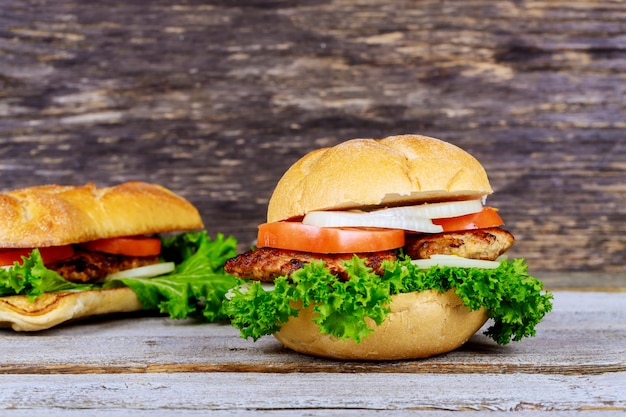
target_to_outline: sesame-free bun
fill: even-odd
[[[83,318],[115,313],[126,313],[141,310],[142,307],[135,293],[128,287],[120,287],[111,289],[74,292],[61,292],[45,293],[31,302],[26,295],[0,297],[0,327],[9,327],[16,331],[38,331],[48,329],[62,323]]]
[[[283,220],[304,215],[310,211],[321,210],[346,209],[367,206],[388,206],[452,200],[477,199],[493,193],[485,171],[475,158],[461,148],[438,139],[417,135],[401,135],[378,139],[352,139],[332,147],[318,149],[307,154],[290,167],[279,181],[269,201],[267,218],[268,222]]]
[[[57,246],[84,242],[96,239],[200,229],[204,226],[198,211],[190,202],[159,185],[136,181],[133,181],[110,187],[97,187],[92,183],[81,186],[46,185],[20,189],[0,194],[0,248],[27,248]]]
[[[393,295],[390,304],[391,312],[379,327],[367,317],[368,325],[375,331],[357,343],[350,339],[344,340],[325,334],[321,334],[318,325],[312,321],[314,315],[312,306],[299,311],[298,317],[291,317],[274,336],[285,346],[297,352],[327,358],[347,360],[387,360],[424,358],[452,351],[462,345],[483,326],[488,317],[484,310],[469,311],[452,289],[442,293],[432,290]]]

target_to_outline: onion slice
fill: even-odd
[[[432,219],[456,217],[479,212],[483,209],[481,200],[468,200],[464,201],[447,202],[387,208],[369,212],[353,211],[316,211],[306,214],[302,222],[303,224],[321,227],[368,227],[397,229],[425,233],[439,233],[443,231],[442,227],[433,223]]]
[[[320,227],[368,227],[377,228],[400,229],[410,231],[426,233],[439,233],[443,231],[443,227],[435,224],[429,219],[418,217],[388,216],[372,216],[367,213],[328,211],[309,212],[302,221],[302,224]]]
[[[164,263],[159,263],[125,270],[110,274],[105,279],[105,281],[126,278],[150,278],[173,272],[175,269],[175,262],[166,262]]]
[[[422,259],[412,260],[411,263],[417,266],[421,269],[427,269],[433,266],[440,266],[453,267],[468,268],[495,269],[500,265],[500,261],[494,261],[474,259],[465,258],[453,255],[436,254],[431,256],[429,259]]]
[[[461,216],[480,212],[483,208],[482,200],[465,200],[463,201],[458,201],[434,203],[428,203],[410,206],[403,206],[387,208],[365,213],[368,216],[386,216],[417,217],[429,219],[449,218]]]

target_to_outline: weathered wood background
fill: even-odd
[[[104,1],[0,0],[0,190],[51,182],[67,184],[94,181],[103,186],[134,178],[161,183],[187,197],[201,209],[209,233],[234,234],[245,248],[253,242],[256,225],[264,220],[266,204],[276,181],[290,164],[312,149],[356,137],[378,137],[402,133],[420,133],[441,138],[466,148],[485,165],[496,191],[489,203],[500,207],[508,227],[518,238],[511,255],[527,257],[533,271],[602,272],[625,277],[626,225],[626,6],[623,1],[433,1],[322,0]]]

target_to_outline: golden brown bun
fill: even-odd
[[[269,202],[267,221],[273,222],[303,215],[315,210],[343,209],[366,206],[414,204],[423,202],[480,198],[492,192],[485,170],[475,158],[459,147],[437,139],[416,135],[402,135],[378,139],[353,139],[329,148],[318,149],[306,155],[289,168],[278,183]]]
[[[103,238],[169,232],[173,231],[202,229],[203,225],[198,211],[191,203],[162,186],[137,181],[133,181],[115,186],[99,188],[91,184],[76,186],[45,185],[11,191],[0,195],[0,248],[26,248],[55,246],[83,242]]]
[[[423,358],[451,351],[461,346],[476,332],[481,328],[488,318],[484,310],[470,311],[462,303],[459,297],[451,290],[442,294],[436,291],[427,291],[393,295],[390,305],[391,312],[379,327],[368,318],[368,325],[375,331],[358,343],[350,339],[343,341],[332,336],[321,334],[317,325],[312,320],[312,307],[300,311],[299,316],[290,318],[274,336],[287,347],[298,352],[327,358],[351,360],[386,360]]]
[[[141,310],[141,305],[134,292],[127,287],[113,289],[72,292],[47,293],[37,298],[34,302],[30,302],[27,296],[19,295],[0,298],[0,327],[9,327],[17,331],[35,331],[47,329],[70,320],[105,314],[130,312]]]

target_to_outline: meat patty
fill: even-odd
[[[95,252],[80,251],[75,253],[72,257],[53,264],[45,265],[49,269],[54,270],[69,281],[82,283],[96,281],[105,278],[108,274],[134,268],[159,263],[159,256],[133,257]]]
[[[514,242],[514,238],[512,234],[505,230],[500,228],[488,228],[482,229],[434,234],[423,234],[414,236],[408,235],[405,245],[405,253],[413,259],[427,259],[436,254],[455,255],[466,258],[486,260],[494,260],[509,249]]]
[[[435,254],[442,254],[455,255],[467,258],[489,260],[493,260],[510,248],[514,241],[513,236],[508,232],[499,228],[489,228],[474,230],[433,234],[407,235],[404,251],[411,259],[426,259]],[[289,275],[311,261],[322,260],[332,273],[343,279],[347,279],[343,263],[353,258],[354,254],[320,254],[270,248],[258,248],[239,255],[226,261],[224,270],[228,273],[241,278],[272,282],[276,277]],[[379,276],[385,272],[382,266],[384,260],[397,260],[397,251],[382,251],[370,253],[361,253],[355,254],[360,258],[364,259],[366,266],[372,268]]]
[[[278,277],[288,275],[301,268],[306,264],[315,261],[324,261],[331,273],[347,280],[343,262],[352,259],[355,254],[321,254],[303,252],[270,248],[258,248],[239,255],[226,261],[224,269],[228,273],[242,278],[270,282]],[[397,257],[394,251],[382,251],[378,252],[356,254],[360,258],[364,259],[365,265],[373,269],[375,273],[382,275],[384,271],[381,264],[386,260],[394,261]]]

